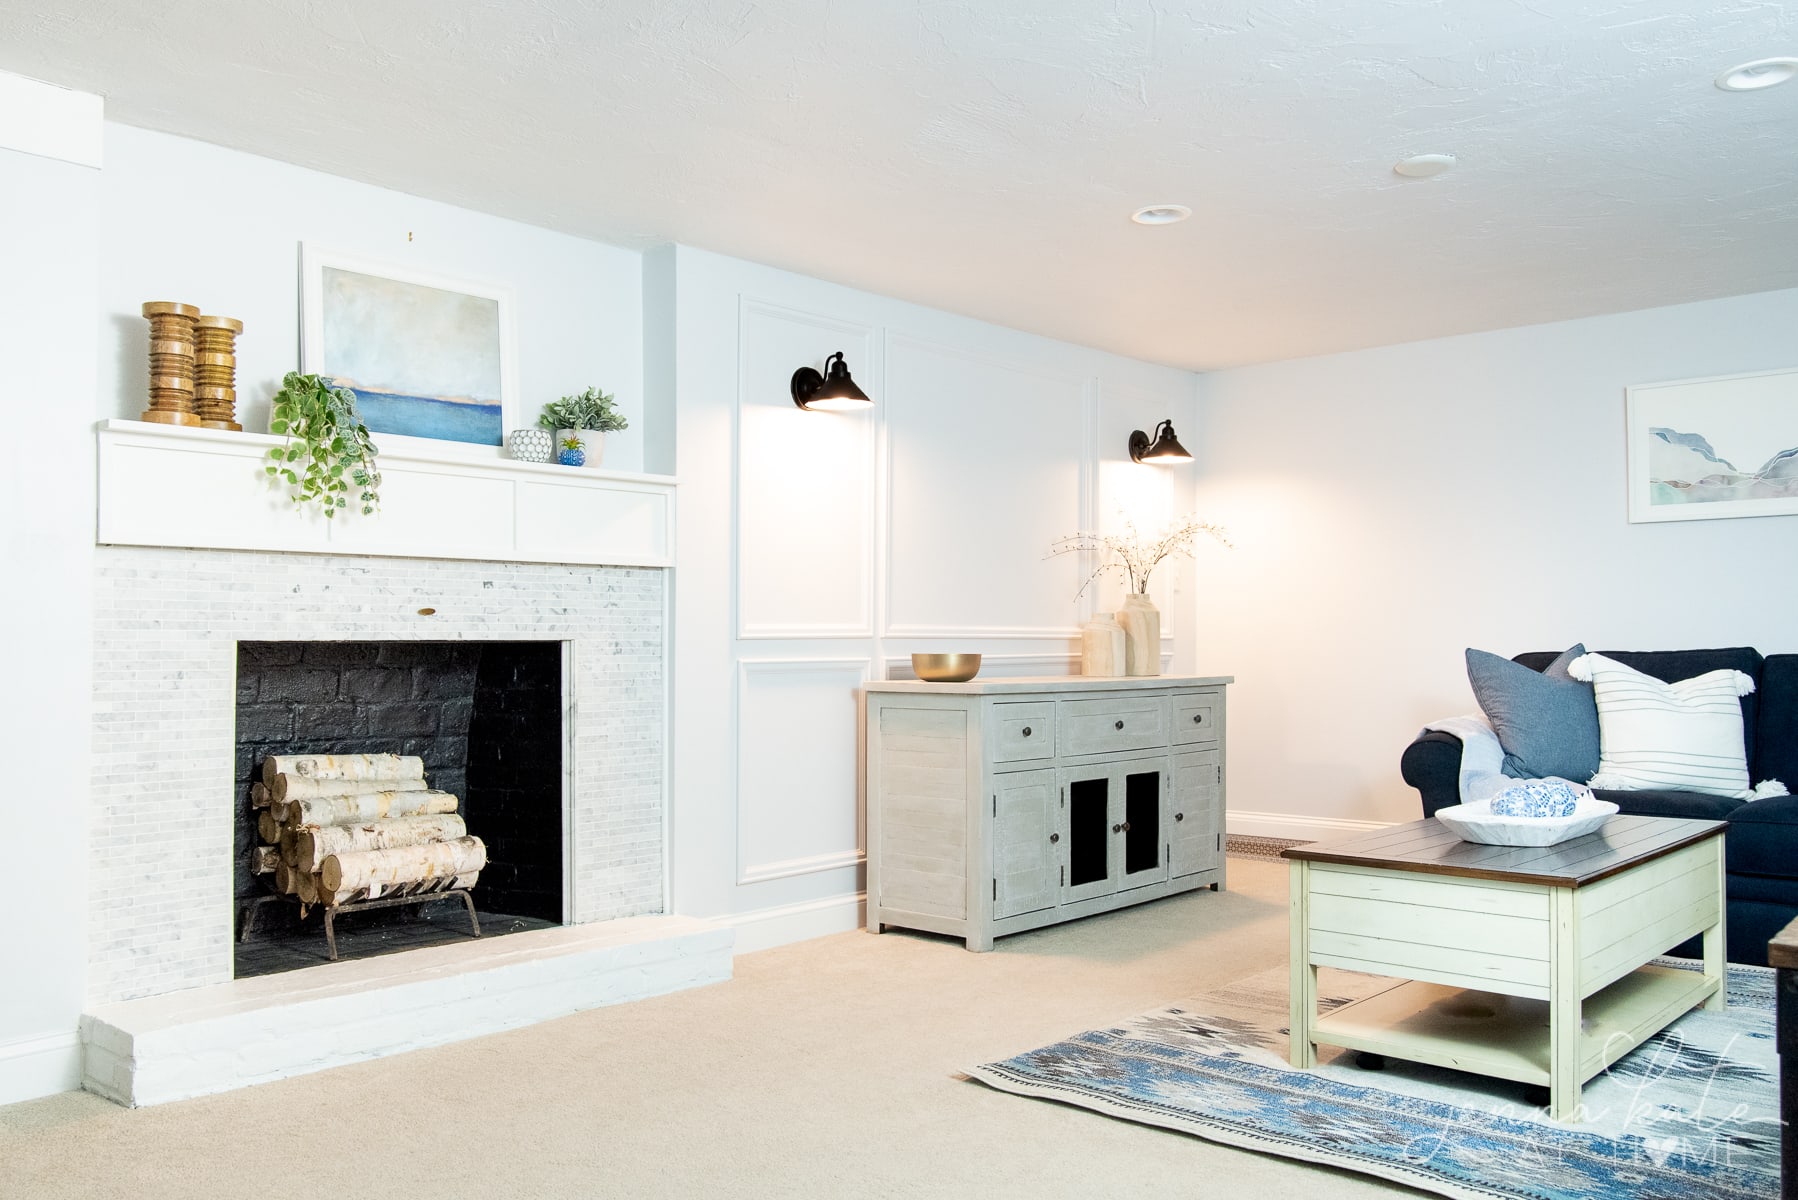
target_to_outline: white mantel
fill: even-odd
[[[261,470],[267,451],[285,440],[275,436],[110,419],[98,424],[98,543],[103,544],[520,562],[665,567],[673,563],[672,477],[469,457],[466,447],[392,438],[377,460],[383,477],[380,511],[369,517],[349,509],[329,521],[310,511],[299,511]]]

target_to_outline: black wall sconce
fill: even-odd
[[[1161,463],[1190,462],[1193,456],[1179,443],[1170,420],[1164,420],[1156,426],[1153,437],[1139,430],[1131,432],[1128,445],[1131,460],[1138,463],[1151,462]]]
[[[827,359],[824,374],[809,366],[799,368],[791,378],[791,394],[796,406],[808,411],[828,411],[851,412],[861,411],[871,406],[873,401],[854,383],[842,354],[839,350]]]

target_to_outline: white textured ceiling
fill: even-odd
[[[1798,83],[1745,95],[1716,90],[1713,76],[1739,61],[1798,52],[1798,3],[1696,0],[1284,0],[1175,3],[1164,0],[740,0],[714,3],[566,0],[57,0],[49,5],[0,0],[0,68],[105,94],[109,116],[574,233],[636,246],[674,240],[1148,359],[1203,369],[1798,285]],[[1460,166],[1435,180],[1404,181],[1389,171],[1399,157],[1433,150],[1458,154]],[[1134,207],[1167,201],[1192,207],[1191,221],[1157,229],[1129,223]]]

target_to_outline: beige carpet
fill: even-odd
[[[957,1076],[961,1068],[1009,1055],[1282,965],[1286,954],[1284,866],[1232,859],[1230,891],[1198,893],[999,941],[994,953],[973,956],[952,940],[908,933],[846,934],[738,958],[733,982],[655,1000],[589,1012],[531,1028],[197,1100],[132,1111],[77,1093],[0,1109],[0,1198],[393,1197],[1031,1197],[1362,1197],[1392,1190],[1374,1182],[999,1093]]]

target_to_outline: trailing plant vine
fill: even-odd
[[[354,393],[319,376],[289,372],[272,400],[270,432],[287,438],[282,446],[269,449],[265,472],[271,479],[286,485],[296,506],[316,504],[328,519],[350,504],[352,490],[364,514],[372,514],[378,506],[381,477],[374,462],[378,451],[356,410]]]

